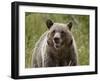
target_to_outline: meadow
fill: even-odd
[[[47,30],[48,30],[45,23],[47,19],[50,19],[54,21],[55,22],[62,23],[66,23],[70,21],[74,22],[73,23],[73,25],[72,32],[76,42],[78,53],[79,65],[89,65],[89,16],[87,15],[77,15],[71,14],[73,15],[67,14],[56,14],[48,13],[50,14],[42,13],[37,13],[25,12],[25,68],[31,68],[32,66],[32,57],[33,51],[35,44],[38,40],[41,35]]]

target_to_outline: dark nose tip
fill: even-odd
[[[59,43],[59,38],[55,37],[54,39],[55,43]]]

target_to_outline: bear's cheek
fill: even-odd
[[[63,43],[65,43],[67,39],[66,34],[65,35],[61,35],[61,39]]]
[[[65,36],[60,39],[62,39],[62,43],[60,43],[64,46],[69,46],[71,43],[71,38],[67,36]]]
[[[66,43],[66,39],[62,39],[61,45],[63,46],[64,45],[65,47]]]
[[[53,35],[52,37],[49,33],[47,37],[47,42],[49,46],[53,46]]]
[[[72,38],[67,38],[64,40],[64,44],[68,47],[70,47],[71,46],[73,42]]]

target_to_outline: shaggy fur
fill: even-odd
[[[47,27],[50,29],[44,33],[40,38],[36,44],[34,49],[33,56],[33,67],[49,67],[64,66],[76,66],[78,64],[78,60],[76,47],[74,38],[71,32],[72,23],[65,24],[57,23],[53,23],[53,22],[49,20],[48,22],[47,20]],[[53,40],[58,37],[60,39],[57,39],[57,43],[56,44],[56,40]]]

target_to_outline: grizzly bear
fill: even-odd
[[[48,26],[48,31],[45,32],[40,38],[36,44],[34,49],[33,56],[33,67],[55,67],[59,66],[57,67],[62,66],[74,66],[78,65],[78,62],[77,51],[74,38],[71,32],[71,30],[73,23],[71,22],[65,23],[67,24],[59,23],[55,23],[51,20],[49,18],[46,22],[47,28]]]

